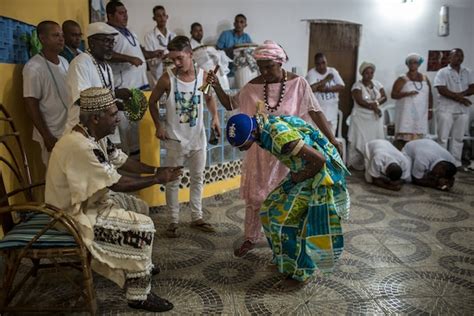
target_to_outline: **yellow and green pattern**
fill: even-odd
[[[259,144],[263,148],[269,151],[285,164],[294,173],[304,168],[305,160],[281,151],[283,147],[290,142],[300,139],[324,155],[327,161],[321,171],[312,178],[296,184],[292,182],[289,174],[279,186],[270,193],[262,206],[260,215],[266,236],[273,251],[274,261],[277,265],[280,272],[300,281],[305,281],[318,269],[325,273],[331,272],[336,262],[343,250],[343,235],[340,220],[348,218],[350,199],[346,187],[345,177],[349,174],[336,149],[319,130],[310,125],[300,118],[292,116],[260,116],[259,121],[261,134]]]

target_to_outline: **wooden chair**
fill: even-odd
[[[0,148],[5,154],[0,155],[0,221],[4,236],[0,241],[0,255],[4,257],[4,270],[2,274],[3,281],[0,291],[0,313],[9,312],[35,312],[72,311],[85,310],[95,315],[97,307],[91,268],[91,256],[84,244],[72,219],[60,209],[34,200],[33,189],[43,186],[44,183],[32,183],[27,157],[12,119],[2,104],[0,104]],[[30,278],[35,277],[41,268],[55,268],[58,273],[63,272],[68,266],[81,270],[83,278],[83,286],[79,286],[80,294],[85,300],[81,307],[61,307],[49,306],[45,308],[26,306],[28,302],[13,303],[15,297]],[[14,282],[23,259],[31,260],[32,266],[20,281]],[[11,174],[16,184],[14,190],[7,190],[4,185],[1,169],[6,173]],[[77,286],[65,273],[65,279]],[[65,229],[54,229],[59,225]],[[15,202],[21,198],[21,203]]]

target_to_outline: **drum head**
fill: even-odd
[[[215,46],[213,45],[200,45],[202,46],[195,47],[193,50],[193,52],[196,52],[202,50],[207,50],[209,48],[215,48]]]
[[[237,44],[233,47],[236,49],[243,48],[254,48],[258,47],[258,45],[253,43],[246,43],[244,44]]]

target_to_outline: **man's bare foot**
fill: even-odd
[[[248,253],[249,251],[255,247],[255,243],[252,242],[248,240],[247,240],[243,242],[243,243],[239,248],[234,250],[234,255],[237,257],[242,257]]]
[[[309,283],[309,279],[305,281],[299,281],[294,279],[289,276],[287,276],[287,277],[279,281],[273,285],[273,288],[278,291],[283,292],[288,292],[300,289],[304,287],[305,285]]]

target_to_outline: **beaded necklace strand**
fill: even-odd
[[[264,92],[263,90],[264,96],[265,108],[270,112],[275,112],[280,106],[286,91],[286,84],[288,79],[287,72],[283,69],[282,68],[283,73],[283,77],[281,83],[279,98],[275,106],[271,106],[269,105],[268,94],[268,84],[266,80],[264,78]]]

